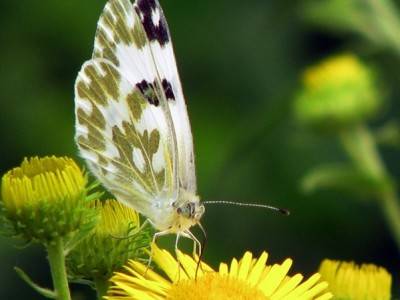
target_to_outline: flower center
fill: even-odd
[[[210,273],[194,280],[195,279],[187,280],[183,280],[176,283],[172,286],[168,293],[167,300],[185,300],[189,299],[198,300],[223,300],[227,299],[232,300],[268,300],[268,298],[258,289],[239,279],[216,273]]]

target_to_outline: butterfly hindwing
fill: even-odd
[[[113,63],[103,59],[93,59],[84,64],[78,76],[75,86],[76,140],[82,156],[88,163],[91,170],[112,193],[121,200],[132,205],[142,213],[150,217],[152,213],[150,207],[151,201],[162,193],[172,195],[175,191],[172,168],[175,163],[172,153],[174,153],[173,145],[170,141],[172,134],[162,108],[151,103],[147,97],[152,97],[153,101],[159,98],[160,91],[155,87],[148,87],[145,93],[138,87],[127,79]]]
[[[179,77],[167,22],[158,1],[154,0],[138,0],[133,4],[128,0],[110,0],[106,5],[98,23],[93,58],[99,58],[106,59],[113,63],[124,76],[134,85],[141,90],[150,102],[154,100],[163,110],[166,119],[173,132],[171,142],[175,144],[175,155],[177,159],[175,182],[188,191],[196,192],[196,184],[192,137],[186,106]],[[146,93],[150,85],[160,91],[160,97],[152,100],[151,93]]]

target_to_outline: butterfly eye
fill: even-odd
[[[192,204],[188,203],[183,206],[177,208],[176,212],[186,218],[190,218],[194,215],[192,213],[191,215],[192,209],[191,210],[191,205]]]

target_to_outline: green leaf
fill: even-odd
[[[17,267],[14,267],[14,269],[21,279],[27,283],[27,284],[44,297],[52,299],[56,299],[56,293],[53,291],[49,289],[41,287],[32,281],[30,277],[21,269]]]

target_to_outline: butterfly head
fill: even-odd
[[[200,203],[199,197],[195,195],[188,193],[183,193],[182,197],[181,197],[180,201],[175,202],[174,206],[177,214],[179,218],[179,229],[186,229],[196,224],[198,224],[201,218],[204,213],[205,209],[204,205]]]
[[[204,205],[203,205],[198,202],[187,202],[181,206],[176,208],[177,213],[184,218],[191,219],[196,223],[200,220],[205,210]]]

